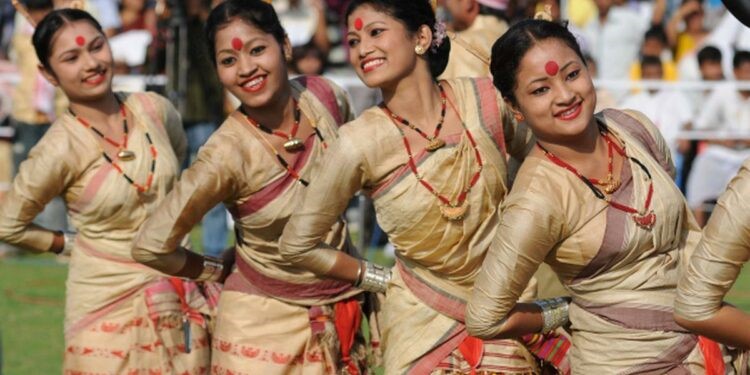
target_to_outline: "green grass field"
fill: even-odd
[[[2,368],[0,374],[9,375],[36,375],[57,374],[61,372],[63,345],[62,325],[64,301],[64,286],[67,269],[65,265],[57,263],[52,256],[29,256],[0,261],[0,333],[2,341]],[[750,311],[750,272],[746,271],[741,276],[729,296],[728,300],[746,311]],[[372,252],[373,257],[379,257]]]

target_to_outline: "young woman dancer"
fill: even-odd
[[[520,168],[513,186],[501,209],[500,225],[479,275],[467,311],[468,332],[483,338],[514,337],[531,332],[544,332],[566,323],[569,313],[573,340],[571,362],[573,374],[705,372],[725,366],[718,344],[685,331],[671,317],[678,274],[701,235],[680,191],[673,182],[674,170],[667,145],[653,124],[638,112],[609,110],[594,115],[596,100],[595,89],[574,36],[561,24],[542,20],[526,20],[515,25],[493,45],[492,68],[494,82],[515,113],[524,118],[538,141]],[[517,303],[518,296],[541,262],[549,264],[572,295],[572,304],[561,298],[529,304]]]
[[[70,268],[66,287],[64,373],[177,373],[204,374],[209,366],[209,343],[205,329],[207,305],[194,283],[168,277],[134,261],[130,254],[137,231],[171,189],[177,178],[186,143],[179,114],[165,98],[151,93],[126,94],[112,91],[112,53],[99,24],[86,11],[63,9],[51,12],[38,25],[32,38],[41,64],[40,69],[49,81],[63,90],[70,101],[69,112],[57,120],[21,166],[12,188],[0,206],[0,240],[38,252],[71,253]],[[31,224],[34,218],[52,198],[59,195],[65,199],[70,217],[78,232],[75,237]]]
[[[693,331],[734,347],[750,350],[750,316],[733,306],[721,302],[736,280],[742,267],[750,258],[750,209],[746,195],[750,192],[750,160],[747,160],[720,198],[703,232],[703,237],[690,259],[688,267],[683,273],[678,284],[677,296],[675,302],[675,317],[678,324]]]
[[[384,99],[381,105],[366,110],[359,118],[343,127],[337,142],[331,145],[319,178],[311,183],[305,200],[288,222],[281,240],[281,253],[293,263],[322,275],[350,282],[368,290],[386,292],[381,323],[383,338],[385,370],[387,374],[480,371],[524,374],[538,372],[535,360],[524,345],[514,340],[484,342],[468,337],[463,324],[465,304],[497,223],[496,208],[507,192],[508,174],[506,153],[522,159],[528,143],[527,133],[518,126],[488,79],[456,79],[438,82],[434,80],[445,67],[450,47],[428,1],[353,0],[346,13],[350,62],[366,86],[380,88]],[[324,241],[326,230],[345,209],[350,198],[361,189],[373,198],[378,221],[396,248],[397,267],[392,271],[332,250]]]
[[[138,261],[169,274],[201,280],[223,280],[231,267],[181,248],[180,241],[210,208],[223,201],[235,218],[236,248],[236,269],[227,279],[219,300],[217,323],[213,338],[212,370],[216,373],[279,374],[322,374],[360,371],[365,365],[365,347],[359,337],[361,291],[346,283],[325,280],[283,259],[278,250],[278,239],[289,217],[300,205],[307,185],[321,177],[322,169],[318,161],[337,137],[338,126],[351,118],[349,103],[343,91],[323,78],[311,76],[288,79],[285,61],[291,55],[291,46],[272,6],[260,0],[227,0],[212,10],[207,22],[208,42],[220,81],[241,103],[200,150],[196,161],[182,176],[174,191],[144,226],[133,254]],[[356,253],[349,241],[345,223],[339,216],[326,228],[326,244],[343,253]]]

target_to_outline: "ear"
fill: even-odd
[[[49,83],[56,87],[59,87],[59,82],[53,72],[49,70],[41,64],[37,65],[39,71],[45,78]]]
[[[513,103],[509,98],[505,97],[503,97],[503,99],[506,105],[511,111],[513,115],[518,122],[524,121],[525,118],[519,107]]]
[[[431,27],[426,25],[421,25],[415,34],[416,40],[416,46],[421,46],[427,52],[431,46],[433,38],[433,32]]]

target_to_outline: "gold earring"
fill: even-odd
[[[424,47],[420,45],[416,45],[418,46],[415,46],[414,50],[417,55],[423,55],[426,51]]]

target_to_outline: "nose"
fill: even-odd
[[[364,58],[365,57],[374,51],[374,49],[372,43],[366,37],[361,39],[358,46],[357,47],[357,51],[358,53],[360,58]]]
[[[86,51],[82,54],[82,57],[84,62],[84,66],[86,70],[95,70],[99,68],[99,62],[90,52]]]
[[[245,54],[240,54],[238,58],[239,63],[238,68],[239,66],[238,73],[240,77],[247,77],[251,76],[256,72],[258,67],[257,64],[252,57]]]
[[[557,91],[556,102],[559,106],[566,107],[572,104],[576,99],[576,95],[574,91],[570,88],[566,81],[564,81],[557,85]]]

